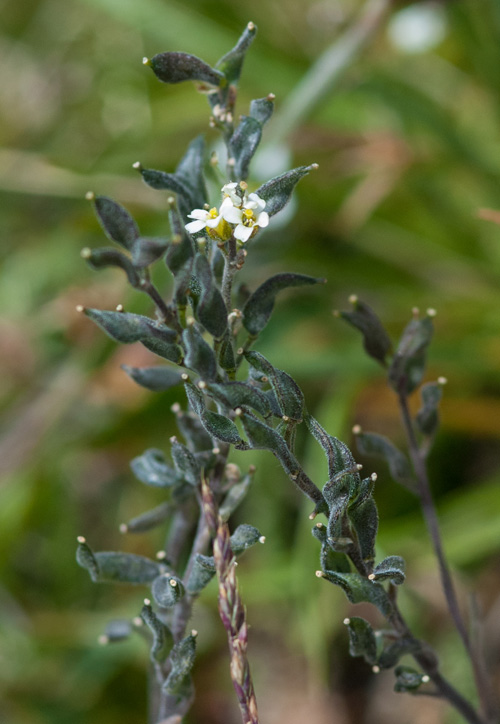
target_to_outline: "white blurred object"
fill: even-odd
[[[437,2],[426,2],[412,5],[397,12],[390,21],[388,27],[388,35],[391,42],[398,50],[409,54],[426,52],[438,46],[446,36],[448,27],[445,11]]]

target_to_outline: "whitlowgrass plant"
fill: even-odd
[[[433,325],[433,309],[421,316],[416,310],[398,343],[394,345],[373,310],[353,296],[350,310],[337,314],[362,332],[365,351],[381,365],[398,400],[408,441],[409,457],[385,437],[354,428],[359,452],[385,457],[395,480],[413,492],[421,502],[435,552],[449,609],[473,668],[481,704],[478,710],[442,675],[435,651],[412,634],[398,606],[398,589],[405,581],[405,561],[396,554],[377,561],[375,547],[379,519],[373,494],[376,475],[365,477],[347,445],[325,430],[309,412],[298,383],[255,349],[260,334],[270,321],[277,294],[285,288],[319,284],[325,280],[287,271],[273,276],[252,291],[237,289],[234,281],[262,228],[273,227],[273,217],[287,204],[297,183],[315,169],[315,165],[297,167],[251,190],[246,183],[249,167],[275,103],[272,95],[252,101],[247,115],[234,119],[237,88],[244,59],[257,31],[250,22],[236,45],[212,67],[192,54],[165,52],[143,61],[164,84],[193,81],[210,103],[210,126],[219,131],[228,154],[217,195],[208,196],[204,172],[216,160],[207,158],[204,137],[194,138],[173,173],[135,166],[148,186],[164,193],[170,224],[168,236],[144,237],[127,209],[108,197],[87,194],[105,234],[114,246],[83,250],[82,255],[92,268],[120,267],[133,288],[150,296],[155,316],[78,307],[80,311],[120,344],[141,343],[164,362],[148,368],[123,367],[135,383],[158,393],[174,387],[184,388],[186,403],[172,408],[180,435],[170,439],[170,450],[149,449],[130,463],[139,482],[164,490],[164,502],[123,525],[122,532],[136,533],[166,526],[166,547],[156,559],[120,552],[94,552],[84,537],[78,538],[77,560],[95,582],[123,582],[149,588],[140,611],[132,612],[130,621],[111,621],[100,641],[117,642],[139,630],[149,642],[152,665],[149,722],[180,724],[194,699],[191,671],[195,663],[197,632],[188,628],[194,603],[211,578],[217,577],[220,616],[228,636],[231,674],[244,724],[258,724],[259,718],[247,654],[248,626],[235,575],[235,560],[252,545],[265,540],[255,527],[243,523],[230,534],[230,517],[250,490],[254,468],[243,473],[227,459],[231,450],[265,449],[276,457],[291,482],[312,502],[313,535],[320,544],[318,578],[341,587],[351,604],[366,602],[377,608],[386,624],[378,630],[358,615],[345,619],[351,656],[362,657],[373,670],[394,669],[396,692],[443,697],[471,724],[492,724],[496,715],[480,654],[471,643],[445,559],[427,476],[426,457],[436,434],[443,379],[421,386]],[[303,470],[294,446],[299,424],[319,443],[328,461],[328,482],[318,484]],[[155,286],[151,269],[165,263],[174,281],[169,299]],[[422,406],[415,418],[409,413],[408,396],[420,387]]]

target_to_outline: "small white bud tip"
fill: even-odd
[[[356,464],[356,469],[359,471],[363,469],[363,465],[361,464]]]
[[[372,573],[368,575],[368,580],[372,580],[371,581],[375,580],[376,577],[374,573]]]
[[[142,627],[144,624],[143,620],[139,616],[132,618],[132,624],[136,627]]]
[[[78,536],[77,539],[78,543],[82,544],[86,543],[86,538],[83,536]]]
[[[121,313],[124,312],[124,306],[122,304],[118,304],[116,307],[116,311]]]
[[[241,356],[242,355],[244,354],[244,350],[243,347],[239,347],[237,350],[237,354]]]
[[[315,573],[316,577],[321,578],[323,577],[323,572],[321,570],[317,570]]]
[[[188,381],[189,379],[189,375],[186,373],[182,373],[181,375],[181,379],[184,381]]]
[[[372,672],[375,674],[381,673],[380,672],[380,667],[376,665],[375,664],[372,668]]]
[[[173,444],[176,443],[177,443],[177,438],[176,436],[172,436],[169,438],[169,442]]]
[[[241,408],[239,407],[238,407],[234,410],[235,416],[241,416],[243,412]]]
[[[427,675],[423,675],[421,678],[422,683],[428,683],[430,681],[430,677]]]
[[[284,416],[283,414],[282,419],[284,422],[288,422],[290,420],[289,416],[285,415]]]
[[[356,435],[360,435],[362,433],[362,429],[361,425],[357,424],[353,426],[352,430],[352,434]]]
[[[161,561],[166,559],[166,555],[165,551],[161,550],[157,552],[155,556],[157,560]]]
[[[354,294],[351,294],[348,299],[349,303],[355,305],[358,301],[358,296]]]
[[[428,317],[434,318],[437,314],[437,311],[433,308],[428,308],[426,312]]]
[[[106,635],[100,635],[98,638],[98,643],[103,646],[108,644],[109,642],[109,637]]]
[[[194,629],[192,629],[191,632],[191,636],[195,638],[198,636],[198,631]]]
[[[92,191],[88,191],[85,195],[85,199],[89,201],[91,201],[95,200],[95,193]]]
[[[256,471],[256,466],[252,465],[250,465],[248,469],[248,473],[251,475],[253,475]]]
[[[88,259],[91,257],[92,253],[91,249],[88,247],[86,247],[81,250],[80,254],[83,259]]]
[[[151,603],[150,599],[146,598],[144,600],[144,605],[149,606],[151,605]]]
[[[315,527],[320,530],[321,530],[325,527],[323,523],[320,522],[315,525]]]
[[[253,31],[255,28],[255,24],[251,21],[250,21],[247,26],[247,28],[249,31]]]
[[[218,447],[214,447],[212,450],[212,454],[216,455],[220,454],[220,449]]]
[[[266,540],[266,537],[264,536],[260,536],[259,539],[259,543],[264,544]]]
[[[176,588],[177,586],[177,581],[175,579],[171,578],[169,581],[169,583],[172,588]]]
[[[267,96],[267,100],[271,102],[273,102],[274,101],[276,97],[274,93],[269,93]]]
[[[372,473],[370,477],[373,482],[377,482],[376,481],[378,477],[376,473]]]
[[[439,376],[437,380],[438,384],[442,385],[446,385],[448,381],[446,377],[442,376]]]
[[[313,520],[315,519],[317,515],[316,511],[313,511],[310,515],[309,513],[308,519],[312,521]]]
[[[317,170],[319,168],[319,164],[315,163],[311,164],[311,169],[313,170]]]
[[[188,316],[186,320],[186,324],[189,326],[193,326],[195,323],[195,318],[191,316]]]
[[[346,617],[343,621],[343,624],[347,626],[350,624],[350,618]]]
[[[132,163],[132,168],[136,170],[140,170],[142,169],[142,165],[140,161],[139,161]]]
[[[85,309],[86,308],[82,305],[77,305],[76,307],[76,311],[79,313],[83,313]]]
[[[142,61],[143,65],[150,65],[151,63],[150,59],[147,57],[143,57]]]
[[[207,385],[205,381],[199,381],[198,384],[199,389],[204,390],[202,389],[206,389]]]
[[[128,528],[127,524],[123,523],[121,525],[120,523],[119,529],[120,533],[124,534],[128,532]]]
[[[180,404],[176,402],[176,403],[173,404],[170,409],[174,414],[178,414],[181,410],[181,408]]]

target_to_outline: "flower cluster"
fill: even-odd
[[[245,182],[225,184],[222,188],[223,201],[219,209],[215,208],[195,209],[187,216],[195,220],[185,225],[188,232],[195,233],[207,228],[209,234],[223,241],[227,241],[231,235],[237,240],[243,243],[249,240],[258,228],[266,227],[269,222],[269,215],[264,210],[266,202],[254,193],[247,194]]]

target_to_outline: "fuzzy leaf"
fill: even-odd
[[[259,530],[253,526],[246,524],[240,524],[230,537],[230,544],[232,552],[236,555],[239,555],[257,543],[261,537]]]
[[[191,384],[185,384],[186,393],[190,404],[195,413],[199,415],[202,424],[207,432],[212,436],[221,441],[240,445],[242,441],[236,426],[231,420],[224,416],[206,409],[203,395],[200,390]]]
[[[386,647],[379,656],[377,663],[381,669],[388,669],[395,666],[403,656],[419,653],[422,649],[422,645],[418,640],[411,638],[403,638],[393,642]]]
[[[251,335],[257,336],[267,324],[273,311],[276,295],[285,288],[324,283],[324,279],[316,278],[301,274],[287,273],[282,273],[272,277],[262,284],[250,297],[246,303],[243,312],[243,325]]]
[[[348,599],[352,603],[369,602],[376,606],[384,616],[390,616],[392,612],[392,605],[384,589],[380,584],[372,582],[363,577],[357,573],[341,573],[328,570],[323,572],[323,577],[342,588]]]
[[[182,380],[180,373],[168,367],[162,366],[143,368],[137,368],[126,365],[122,365],[122,369],[139,385],[153,391],[165,391],[179,384]]]
[[[213,68],[197,57],[183,52],[164,52],[156,55],[150,59],[148,63],[159,80],[165,83],[173,84],[186,81],[200,81],[215,86],[221,85],[225,80],[224,74]]]
[[[196,459],[191,451],[186,446],[178,442],[175,438],[171,438],[171,454],[178,477],[183,479],[191,485],[196,486],[199,484],[201,471]]]
[[[391,353],[392,347],[392,343],[386,331],[378,317],[370,307],[356,298],[358,297],[352,297],[353,310],[340,312],[340,316],[353,326],[361,331],[363,338],[363,345],[367,354],[382,364],[385,365],[387,355]]]
[[[396,681],[394,687],[394,691],[398,693],[411,693],[418,689],[422,684],[428,682],[428,677],[424,674],[408,666],[399,666],[395,668]]]
[[[374,580],[383,580],[390,579],[394,584],[399,585],[403,584],[405,580],[405,562],[403,558],[399,556],[391,556],[387,557],[373,569]]]
[[[205,556],[201,554],[196,554],[193,565],[190,571],[186,587],[187,592],[191,595],[198,594],[212,579],[215,575],[216,569],[213,556]]]
[[[293,420],[298,422],[302,421],[304,405],[304,397],[302,392],[297,384],[290,375],[272,366],[264,356],[257,352],[253,351],[245,352],[245,357],[250,365],[266,376],[274,392],[280,408],[281,416],[286,416]]]
[[[358,617],[350,617],[347,622],[349,637],[349,652],[352,657],[363,657],[368,664],[375,665],[377,658],[377,646],[375,634],[369,622],[362,618]]]
[[[198,331],[194,325],[189,325],[183,332],[182,336],[185,347],[186,347],[185,366],[197,372],[203,380],[214,381],[217,375],[217,364],[214,352]]]
[[[430,343],[433,332],[433,325],[431,316],[426,316],[422,318],[415,318],[406,326],[388,372],[388,382],[398,394],[410,394],[421,383],[425,370],[427,348]]]
[[[235,46],[216,63],[216,69],[222,72],[227,80],[228,84],[237,85],[246,53],[252,42],[257,32],[256,26],[252,23],[248,23],[246,27]]]
[[[118,243],[130,250],[139,236],[139,230],[137,224],[127,210],[118,203],[106,196],[97,196],[94,200],[94,208],[99,221],[106,235],[109,239]]]
[[[220,366],[230,375],[234,375],[236,368],[236,361],[234,353],[233,340],[232,336],[228,330],[222,339],[218,351],[218,361]]]
[[[203,205],[207,202],[208,198],[203,171],[205,155],[205,142],[204,137],[200,135],[191,142],[176,169],[175,174],[176,178],[185,183],[191,191],[191,199],[193,204],[193,208],[203,208]]]
[[[179,483],[178,477],[173,469],[167,464],[163,451],[153,448],[145,451],[142,455],[135,458],[130,462],[130,466],[134,474],[141,482],[154,487],[173,487]]]
[[[129,258],[119,250],[112,248],[107,248],[91,249],[85,248],[82,252],[82,256],[91,268],[96,270],[108,267],[117,267],[122,269],[127,275],[128,281],[135,289],[140,285],[140,279],[134,266]]]
[[[359,480],[359,476],[356,470],[356,464],[352,455],[349,449],[343,442],[328,434],[316,419],[312,416],[306,413],[304,417],[307,426],[310,432],[323,449],[326,455],[328,461],[329,475],[329,481],[333,481],[336,476],[350,470],[355,477]]]
[[[242,116],[239,124],[229,141],[229,151],[232,159],[234,159],[233,174],[234,178],[241,180],[245,180],[248,176],[250,163],[256,151],[262,136],[262,127],[260,122],[251,116]]]
[[[148,600],[146,600],[140,614],[141,618],[153,634],[153,642],[151,650],[151,660],[161,662],[166,659],[173,644],[173,638],[170,630],[158,617],[154,612]]]
[[[96,582],[99,580],[100,572],[99,564],[92,550],[83,537],[78,537],[78,545],[76,553],[76,561],[81,567],[87,569],[92,580],[92,581]]]
[[[274,110],[274,98],[272,95],[265,98],[255,99],[251,101],[250,108],[250,116],[254,118],[263,126],[271,117]]]
[[[169,502],[164,502],[152,509],[130,520],[124,527],[124,532],[131,533],[140,533],[151,530],[157,527],[168,519],[172,513],[172,504]]]
[[[207,384],[206,390],[207,394],[215,400],[233,409],[243,406],[251,407],[264,417],[268,417],[271,412],[268,398],[256,387],[244,382],[234,381],[233,382],[214,384]]]
[[[381,457],[387,462],[392,478],[397,482],[411,490],[414,490],[414,479],[410,464],[407,458],[387,437],[374,433],[360,432],[356,434],[356,441],[359,452],[363,455]]]
[[[211,437],[206,431],[198,417],[191,412],[184,412],[180,409],[176,414],[176,423],[180,432],[183,436],[188,447],[193,453],[201,451],[211,450],[213,446]]]
[[[253,478],[253,473],[248,473],[241,481],[236,483],[230,488],[222,502],[219,509],[219,515],[223,522],[227,522],[232,514],[244,499],[247,493]]]
[[[349,510],[349,519],[356,533],[361,554],[363,561],[370,563],[375,559],[375,542],[378,529],[378,521],[379,521],[377,509],[374,499],[370,496],[362,503]]]
[[[194,244],[192,239],[185,229],[178,210],[174,205],[169,210],[169,221],[174,235],[166,254],[166,265],[174,276],[175,284],[174,297],[178,303],[186,304],[185,296],[191,281],[191,274],[195,253]]]
[[[299,181],[312,170],[316,168],[315,164],[308,166],[302,166],[296,168],[270,180],[257,189],[256,194],[261,198],[266,201],[266,210],[270,217],[277,213],[288,203],[294,188]]]
[[[162,573],[162,565],[145,557],[126,553],[105,551],[93,553],[87,543],[83,540],[79,545],[77,552],[77,561],[79,565],[87,569],[94,582],[115,582],[137,584],[149,583]]]
[[[152,584],[152,594],[155,601],[158,606],[164,608],[171,608],[182,598],[185,592],[182,581],[177,577],[168,573],[165,573],[155,578]]]
[[[222,338],[226,332],[227,328],[227,309],[221,294],[215,283],[209,262],[204,254],[199,253],[195,256],[193,272],[200,286],[200,294],[198,302],[196,306],[195,316],[207,331],[217,339]]]
[[[163,691],[167,694],[181,698],[185,698],[188,692],[191,688],[190,678],[189,674],[193,666],[196,652],[196,631],[190,635],[184,638],[174,646],[170,654],[171,670],[163,686]]]
[[[132,260],[134,267],[141,269],[147,267],[162,257],[166,252],[168,245],[168,239],[157,237],[139,237],[134,243],[132,249]]]
[[[420,392],[422,400],[422,406],[416,416],[416,422],[419,429],[424,435],[433,436],[436,432],[439,426],[439,415],[438,410],[442,395],[442,385],[438,383],[433,382],[423,385]]]
[[[176,174],[153,169],[146,169],[139,166],[139,170],[145,183],[152,188],[158,190],[166,190],[177,194],[177,201],[183,217],[184,218],[196,207],[195,202],[197,196],[186,182],[184,178]]]

